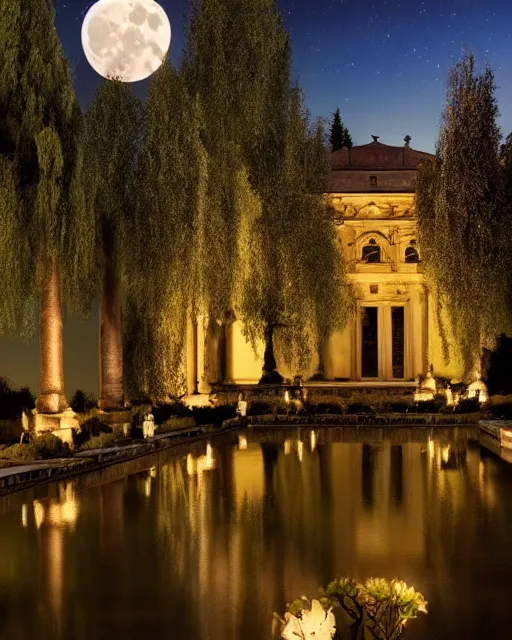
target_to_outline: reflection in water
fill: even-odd
[[[2,547],[0,551],[0,590],[2,605],[0,638],[56,640],[149,637],[188,640],[263,640],[269,637],[273,611],[282,611],[286,602],[303,593],[312,596],[335,575],[350,574],[361,579],[374,575],[402,578],[427,595],[429,615],[410,628],[409,637],[414,640],[492,637],[512,623],[510,610],[512,557],[512,466],[479,448],[474,430],[371,430],[329,429],[273,430],[223,436],[178,455],[168,452],[152,458],[146,468],[126,465],[115,478],[113,468],[96,475],[94,484],[79,491],[80,481],[49,485],[0,500]]]

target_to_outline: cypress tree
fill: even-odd
[[[333,115],[330,128],[329,138],[330,148],[332,152],[340,150],[344,147],[351,148],[353,144],[351,136],[347,128],[343,124],[341,117],[339,108],[337,108]]]
[[[453,332],[455,344],[467,376],[480,375],[480,359],[483,348],[492,346],[496,337],[503,331],[508,330],[509,318],[503,281],[506,274],[506,263],[500,238],[502,234],[501,197],[499,154],[500,131],[497,122],[498,110],[496,102],[494,75],[489,67],[479,74],[475,70],[475,62],[472,54],[467,54],[451,70],[448,78],[447,105],[442,117],[435,158],[421,167],[418,172],[417,201],[419,236],[427,275],[436,292],[440,308],[446,310]]]
[[[88,216],[81,193],[79,150],[81,114],[77,104],[67,63],[63,55],[54,25],[54,12],[51,0],[35,0],[29,4],[22,0],[14,0],[4,4],[0,13],[0,201],[3,207],[0,225],[0,267],[4,290],[0,307],[0,329],[18,332],[27,327],[26,318],[30,317],[29,309],[38,294],[40,299],[41,386],[36,405],[40,412],[56,413],[66,407],[63,377],[61,283],[63,270],[66,277],[83,271],[88,261],[87,247],[82,247],[80,239],[75,237],[75,246],[83,250],[71,257],[65,256],[63,241],[72,237],[76,220],[84,222]],[[68,288],[76,289],[71,281]]]
[[[141,105],[128,84],[115,80],[105,80],[99,88],[85,118],[84,146],[87,163],[84,182],[89,206],[95,216],[95,225],[90,229],[97,250],[96,259],[97,286],[100,293],[100,382],[99,405],[101,409],[112,410],[123,408],[124,402],[122,308],[123,300],[122,281],[122,257],[125,246],[129,247],[130,254],[143,250],[126,231],[128,214],[133,206],[133,182],[141,119]]]

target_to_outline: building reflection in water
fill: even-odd
[[[0,586],[6,593],[6,607],[18,612],[5,637],[86,638],[119,636],[131,640],[144,635],[190,639],[257,640],[268,637],[273,611],[282,611],[286,602],[304,593],[311,596],[335,575],[349,574],[362,579],[371,575],[398,576],[425,593],[430,604],[428,616],[414,627],[417,640],[462,638],[503,623],[512,589],[499,577],[512,567],[512,498],[508,488],[512,479],[512,469],[474,444],[471,430],[433,431],[429,438],[421,432],[367,430],[362,434],[350,429],[280,431],[276,429],[239,434],[192,447],[189,453],[155,457],[151,466],[76,494],[73,483],[58,486],[52,495],[21,495],[15,511],[1,511],[5,550],[0,556]],[[34,607],[33,624],[22,615],[21,602],[49,603],[52,623]],[[15,592],[18,582],[25,598],[10,598],[5,584]],[[489,597],[481,614],[482,584]],[[492,547],[483,545],[481,540],[493,540]],[[31,565],[24,563],[28,549]]]

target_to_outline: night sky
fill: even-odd
[[[405,134],[412,136],[411,146],[417,149],[433,152],[439,116],[444,97],[444,84],[449,66],[468,48],[474,52],[479,63],[488,62],[495,71],[502,128],[505,135],[512,131],[512,5],[508,0],[289,0],[277,0],[292,36],[295,73],[305,91],[307,104],[313,116],[328,116],[339,106],[345,125],[350,129],[355,145],[371,142],[371,134],[379,135],[381,142],[402,146]],[[98,384],[97,317],[94,313],[92,319],[84,322],[65,321],[65,372],[68,398],[78,387],[96,393]],[[57,13],[57,29],[72,67],[78,97],[83,109],[87,108],[100,79],[89,66],[81,50],[80,31],[84,14],[93,3],[89,0],[54,0]],[[38,343],[36,338],[28,345],[4,339],[0,341],[0,374],[7,377],[16,385],[29,385],[35,392],[38,388]],[[173,31],[171,61],[179,62],[183,41],[182,26],[187,4],[185,0],[160,0],[170,19]],[[142,97],[145,84],[140,82],[137,91]]]

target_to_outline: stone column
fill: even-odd
[[[234,362],[233,360],[234,356],[233,333],[234,317],[230,312],[227,317],[226,321],[223,327],[224,331],[223,367],[224,377],[223,382],[226,384],[233,384],[234,380],[233,376]]]
[[[187,387],[187,394],[192,394],[197,393],[197,322],[195,318],[189,317],[187,321],[187,339],[186,352],[187,356],[186,361]]]
[[[202,316],[198,316],[197,323],[197,352],[198,384],[198,392],[202,394],[209,394],[211,391],[211,387],[208,380],[207,359],[207,355],[209,336],[206,319]]]

